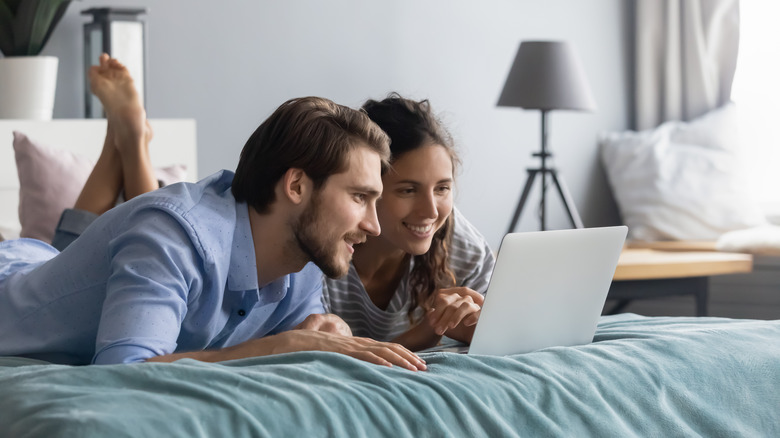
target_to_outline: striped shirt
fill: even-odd
[[[390,341],[411,328],[408,315],[411,297],[410,293],[409,278],[414,261],[410,259],[409,266],[402,278],[387,308],[383,311],[372,302],[365,289],[353,264],[351,264],[347,276],[337,279],[325,279],[323,283],[323,304],[327,312],[336,314],[347,322],[355,336],[368,337],[382,341]],[[453,209],[453,232],[450,256],[450,266],[456,278],[456,285],[470,288],[484,295],[495,263],[494,255],[485,239],[473,225],[469,223],[457,209]],[[418,307],[413,314],[415,320],[422,316],[422,309]]]

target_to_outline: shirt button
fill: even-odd
[[[239,312],[237,312],[239,316],[243,316],[242,317],[246,315],[246,314],[245,310],[241,309],[239,310],[237,311]]]

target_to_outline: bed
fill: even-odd
[[[651,318],[627,314],[603,317],[592,345],[552,348],[526,354],[504,357],[473,356],[448,353],[424,353],[430,369],[424,373],[377,366],[334,353],[305,352],[211,364],[184,359],[174,363],[75,367],[48,364],[29,359],[0,357],[0,432],[15,437],[185,436],[189,437],[242,436],[730,436],[740,437],[777,436],[780,432],[780,321],[760,321],[707,318]]]
[[[625,314],[602,317],[592,345],[550,348],[527,354],[502,357],[433,353],[422,354],[430,369],[423,373],[378,366],[333,353],[304,352],[210,364],[187,359],[170,364],[153,363],[101,366],[64,366],[19,357],[0,357],[0,436],[25,437],[185,436],[190,437],[244,436],[779,436],[780,428],[780,322],[716,318],[652,317]],[[10,129],[26,129],[28,135],[65,147],[85,147],[87,140],[73,142],[68,136],[92,133],[89,152],[99,151],[105,126],[100,121],[0,122],[0,137],[10,142]],[[156,165],[186,161],[194,176],[194,121],[182,121],[166,135],[154,124],[157,142],[167,137],[169,160],[154,156]],[[18,183],[8,178],[13,166],[13,152],[0,148],[1,197],[6,206],[18,199]],[[3,208],[2,221],[15,220],[16,206]],[[51,138],[43,138],[58,128],[64,130]]]

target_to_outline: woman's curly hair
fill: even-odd
[[[448,151],[452,161],[454,174],[459,162],[452,137],[432,111],[428,100],[416,101],[403,98],[397,92],[380,101],[368,100],[361,109],[390,137],[391,164],[407,152],[432,144],[440,145]],[[430,249],[425,254],[414,256],[414,266],[410,274],[411,298],[409,317],[411,321],[413,312],[427,300],[436,289],[455,286],[456,279],[450,267],[449,253],[452,237],[453,220],[451,214],[440,229],[434,234]]]

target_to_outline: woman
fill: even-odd
[[[102,53],[98,66],[91,66],[88,71],[91,92],[97,96],[103,105],[107,120],[107,133],[101,154],[78,198],[73,209],[68,209],[63,212],[51,245],[61,251],[80,235],[91,222],[114,206],[120,193],[127,200],[160,187],[151,164],[148,147],[152,137],[152,131],[146,118],[146,114],[128,70],[120,62]]]
[[[391,168],[383,177],[383,194],[376,207],[382,234],[356,247],[348,275],[340,279],[326,279],[323,286],[323,302],[327,311],[341,316],[350,326],[354,335],[399,343],[414,351],[434,346],[445,336],[470,344],[495,260],[484,238],[453,206],[452,188],[458,159],[450,136],[433,114],[427,100],[416,102],[393,94],[381,101],[369,100],[362,108],[391,138]]]

